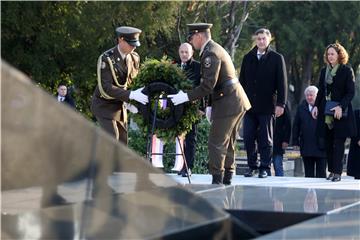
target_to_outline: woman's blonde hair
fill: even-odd
[[[332,48],[337,52],[338,56],[338,63],[341,64],[347,64],[348,62],[349,57],[347,52],[343,46],[339,43],[338,42],[331,44],[327,46],[325,51],[324,54],[324,62],[328,64],[329,64],[327,57],[327,52],[329,48]]]

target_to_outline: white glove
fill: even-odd
[[[188,95],[181,90],[176,94],[168,95],[168,99],[169,97],[175,106],[183,103],[189,101]]]
[[[146,105],[147,102],[148,104],[148,96],[144,94],[141,91],[145,88],[143,87],[141,88],[140,88],[136,90],[130,92],[129,98],[130,100],[134,100],[144,105]]]
[[[211,117],[212,107],[206,107],[206,118],[209,123],[211,123]]]
[[[130,111],[130,112],[135,114],[139,112],[138,111],[137,107],[129,103],[125,103],[125,105],[126,109]]]

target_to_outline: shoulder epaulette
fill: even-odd
[[[110,57],[111,58],[114,54],[114,48],[112,48],[107,50],[102,54],[102,58],[105,59],[108,57]]]

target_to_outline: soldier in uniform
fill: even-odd
[[[127,90],[128,85],[132,82],[138,72],[140,63],[140,58],[138,54],[134,52],[135,48],[140,46],[139,37],[141,30],[133,27],[123,26],[116,29],[117,45],[101,54],[98,59],[97,74],[98,79],[98,84],[93,95],[91,109],[101,127],[114,136],[118,140],[127,144],[127,117],[126,106],[124,103],[130,100],[134,100],[142,104],[148,103],[148,97],[141,92],[143,88],[132,91]],[[137,111],[136,106],[131,106],[132,110]]]
[[[211,94],[212,102],[211,125],[208,142],[209,160],[209,170],[212,175],[212,184],[231,184],[232,176],[235,170],[235,146],[236,136],[242,119],[245,113],[251,106],[246,94],[236,77],[235,69],[232,61],[225,49],[211,39],[211,34],[210,29],[213,24],[203,23],[188,24],[189,31],[188,40],[196,50],[200,50],[201,74],[200,85],[186,93],[181,90],[176,94],[168,95],[175,105],[201,98]]]

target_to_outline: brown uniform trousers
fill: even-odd
[[[188,92],[189,100],[191,101],[205,96],[211,93],[212,101],[212,112],[211,116],[212,122],[208,141],[209,161],[209,170],[212,175],[221,178],[218,183],[222,183],[223,176],[227,174],[232,174],[235,170],[235,148],[236,138],[240,125],[242,119],[245,113],[251,106],[246,94],[236,77],[235,69],[232,61],[228,53],[218,44],[211,40],[206,45],[201,55],[201,82],[199,86]]]
[[[98,120],[100,126],[106,131],[112,135],[118,140],[126,144],[127,144],[127,111],[124,106],[124,102],[128,102],[130,91],[127,90],[127,86],[131,83],[133,79],[138,73],[140,59],[138,54],[134,52],[128,55],[124,61],[116,45],[115,47],[107,51],[99,57],[98,66],[98,84],[93,95],[91,107],[92,112]]]

